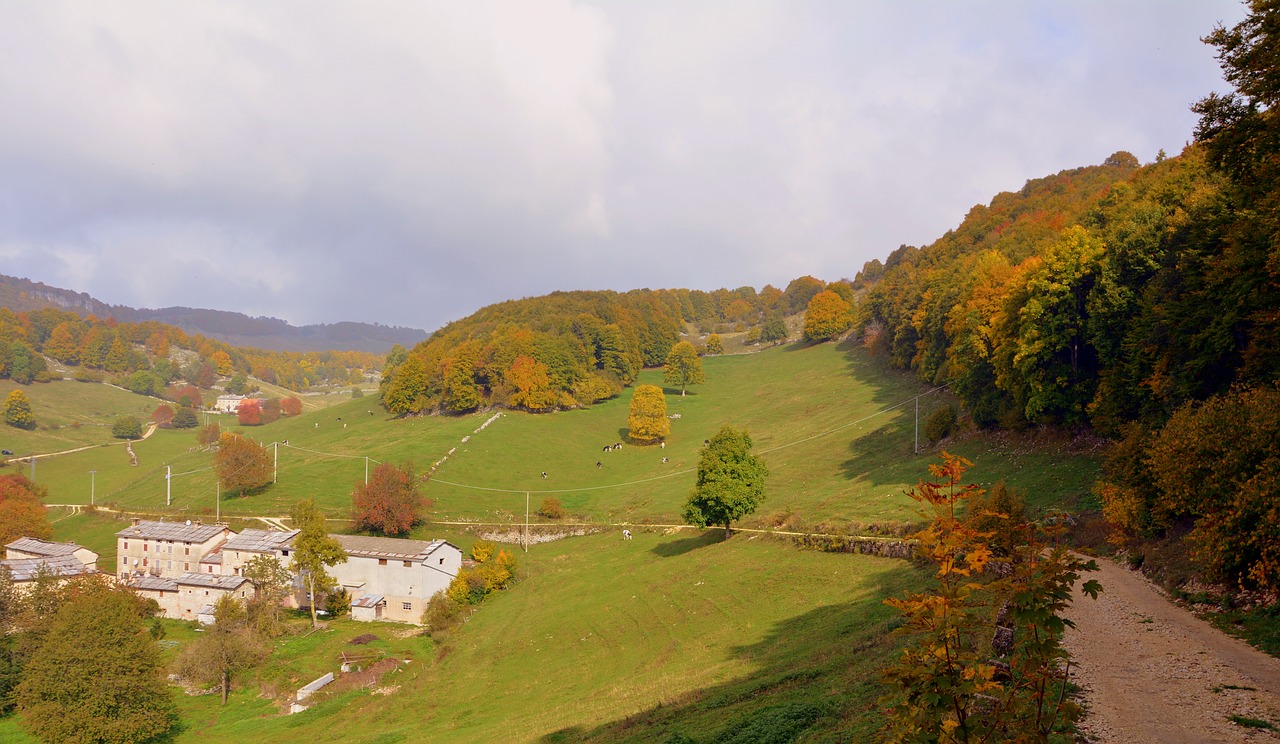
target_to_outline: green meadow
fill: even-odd
[[[273,447],[278,482],[257,493],[243,496],[219,494],[211,468],[212,453],[197,446],[192,431],[161,430],[133,447],[138,463],[132,466],[123,446],[93,449],[39,461],[36,479],[49,489],[51,503],[86,504],[91,499],[117,509],[171,514],[176,517],[284,515],[298,499],[312,497],[336,518],[347,514],[352,490],[378,462],[411,463],[421,473],[439,463],[426,487],[434,521],[523,522],[526,498],[535,512],[544,497],[558,497],[575,520],[598,523],[676,523],[692,483],[701,444],[724,424],[748,429],[771,472],[765,505],[743,525],[850,531],[913,521],[913,503],[904,494],[936,460],[940,448],[921,439],[916,452],[916,398],[921,422],[947,400],[945,391],[934,391],[866,354],[860,347],[792,344],[756,353],[704,358],[707,381],[685,394],[667,389],[671,431],[665,448],[625,443],[629,393],[587,409],[546,414],[504,412],[484,430],[478,430],[494,413],[389,419],[371,396],[345,400],[261,427],[240,427],[232,415],[212,416],[224,429],[239,431]],[[1028,492],[1034,506],[1087,504],[1097,465],[1092,457],[1063,447],[971,436],[942,445],[974,461],[973,479],[987,484],[1001,479]],[[640,383],[661,384],[660,370],[643,372]],[[620,450],[602,450],[617,441],[625,444]]]

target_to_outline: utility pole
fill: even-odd
[[[91,506],[93,506],[95,502],[95,482],[96,470],[90,470],[91,478]]]
[[[171,466],[166,465],[166,506],[171,505]]]
[[[917,455],[919,451],[918,441],[919,429],[919,395],[915,399],[915,432],[914,451]]]
[[[216,487],[216,523],[220,523],[220,480],[215,479]]]
[[[272,482],[273,484],[277,482],[278,463],[278,448],[279,442],[275,441],[273,444],[273,475]]]
[[[530,496],[529,492],[526,492],[526,518],[524,540],[524,552],[528,553],[529,531],[529,500]]]
[[[364,457],[365,462],[364,481],[365,485],[368,486],[369,476],[369,456]]]

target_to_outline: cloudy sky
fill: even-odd
[[[275,316],[299,324],[353,320],[433,329],[493,302],[562,289],[779,286],[804,273],[837,280],[904,243],[926,244],[958,224],[970,207],[1038,176],[1100,162],[1119,149],[1151,162],[1161,148],[1175,155],[1192,136],[1191,102],[1223,86],[1211,49],[1199,41],[1219,21],[1234,25],[1245,12],[1236,0],[711,1],[313,2],[106,2],[0,0],[0,272],[92,294],[109,303],[146,307],[185,305]]]

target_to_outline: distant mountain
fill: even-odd
[[[428,333],[420,329],[353,322],[344,322],[295,327],[283,320],[269,317],[252,317],[237,312],[179,307],[155,309],[137,309],[126,306],[106,304],[86,294],[0,274],[0,306],[19,312],[53,307],[102,318],[113,317],[122,322],[137,322],[152,320],[179,327],[189,334],[200,334],[236,346],[252,347],[276,351],[310,351],[345,350],[384,353],[396,343],[410,348],[427,339]]]

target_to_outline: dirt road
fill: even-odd
[[[1280,728],[1280,659],[1272,658],[1221,632],[1166,599],[1140,575],[1109,561],[1100,560],[1102,571],[1089,575],[1103,583],[1104,593],[1095,601],[1077,593],[1069,616],[1078,626],[1066,635],[1066,645],[1072,655],[1074,680],[1084,688],[1088,714],[1081,728],[1089,742],[1192,744],[1207,742],[1253,742],[1280,741],[1280,732],[1238,725],[1230,720],[1231,716],[1267,721]]]

